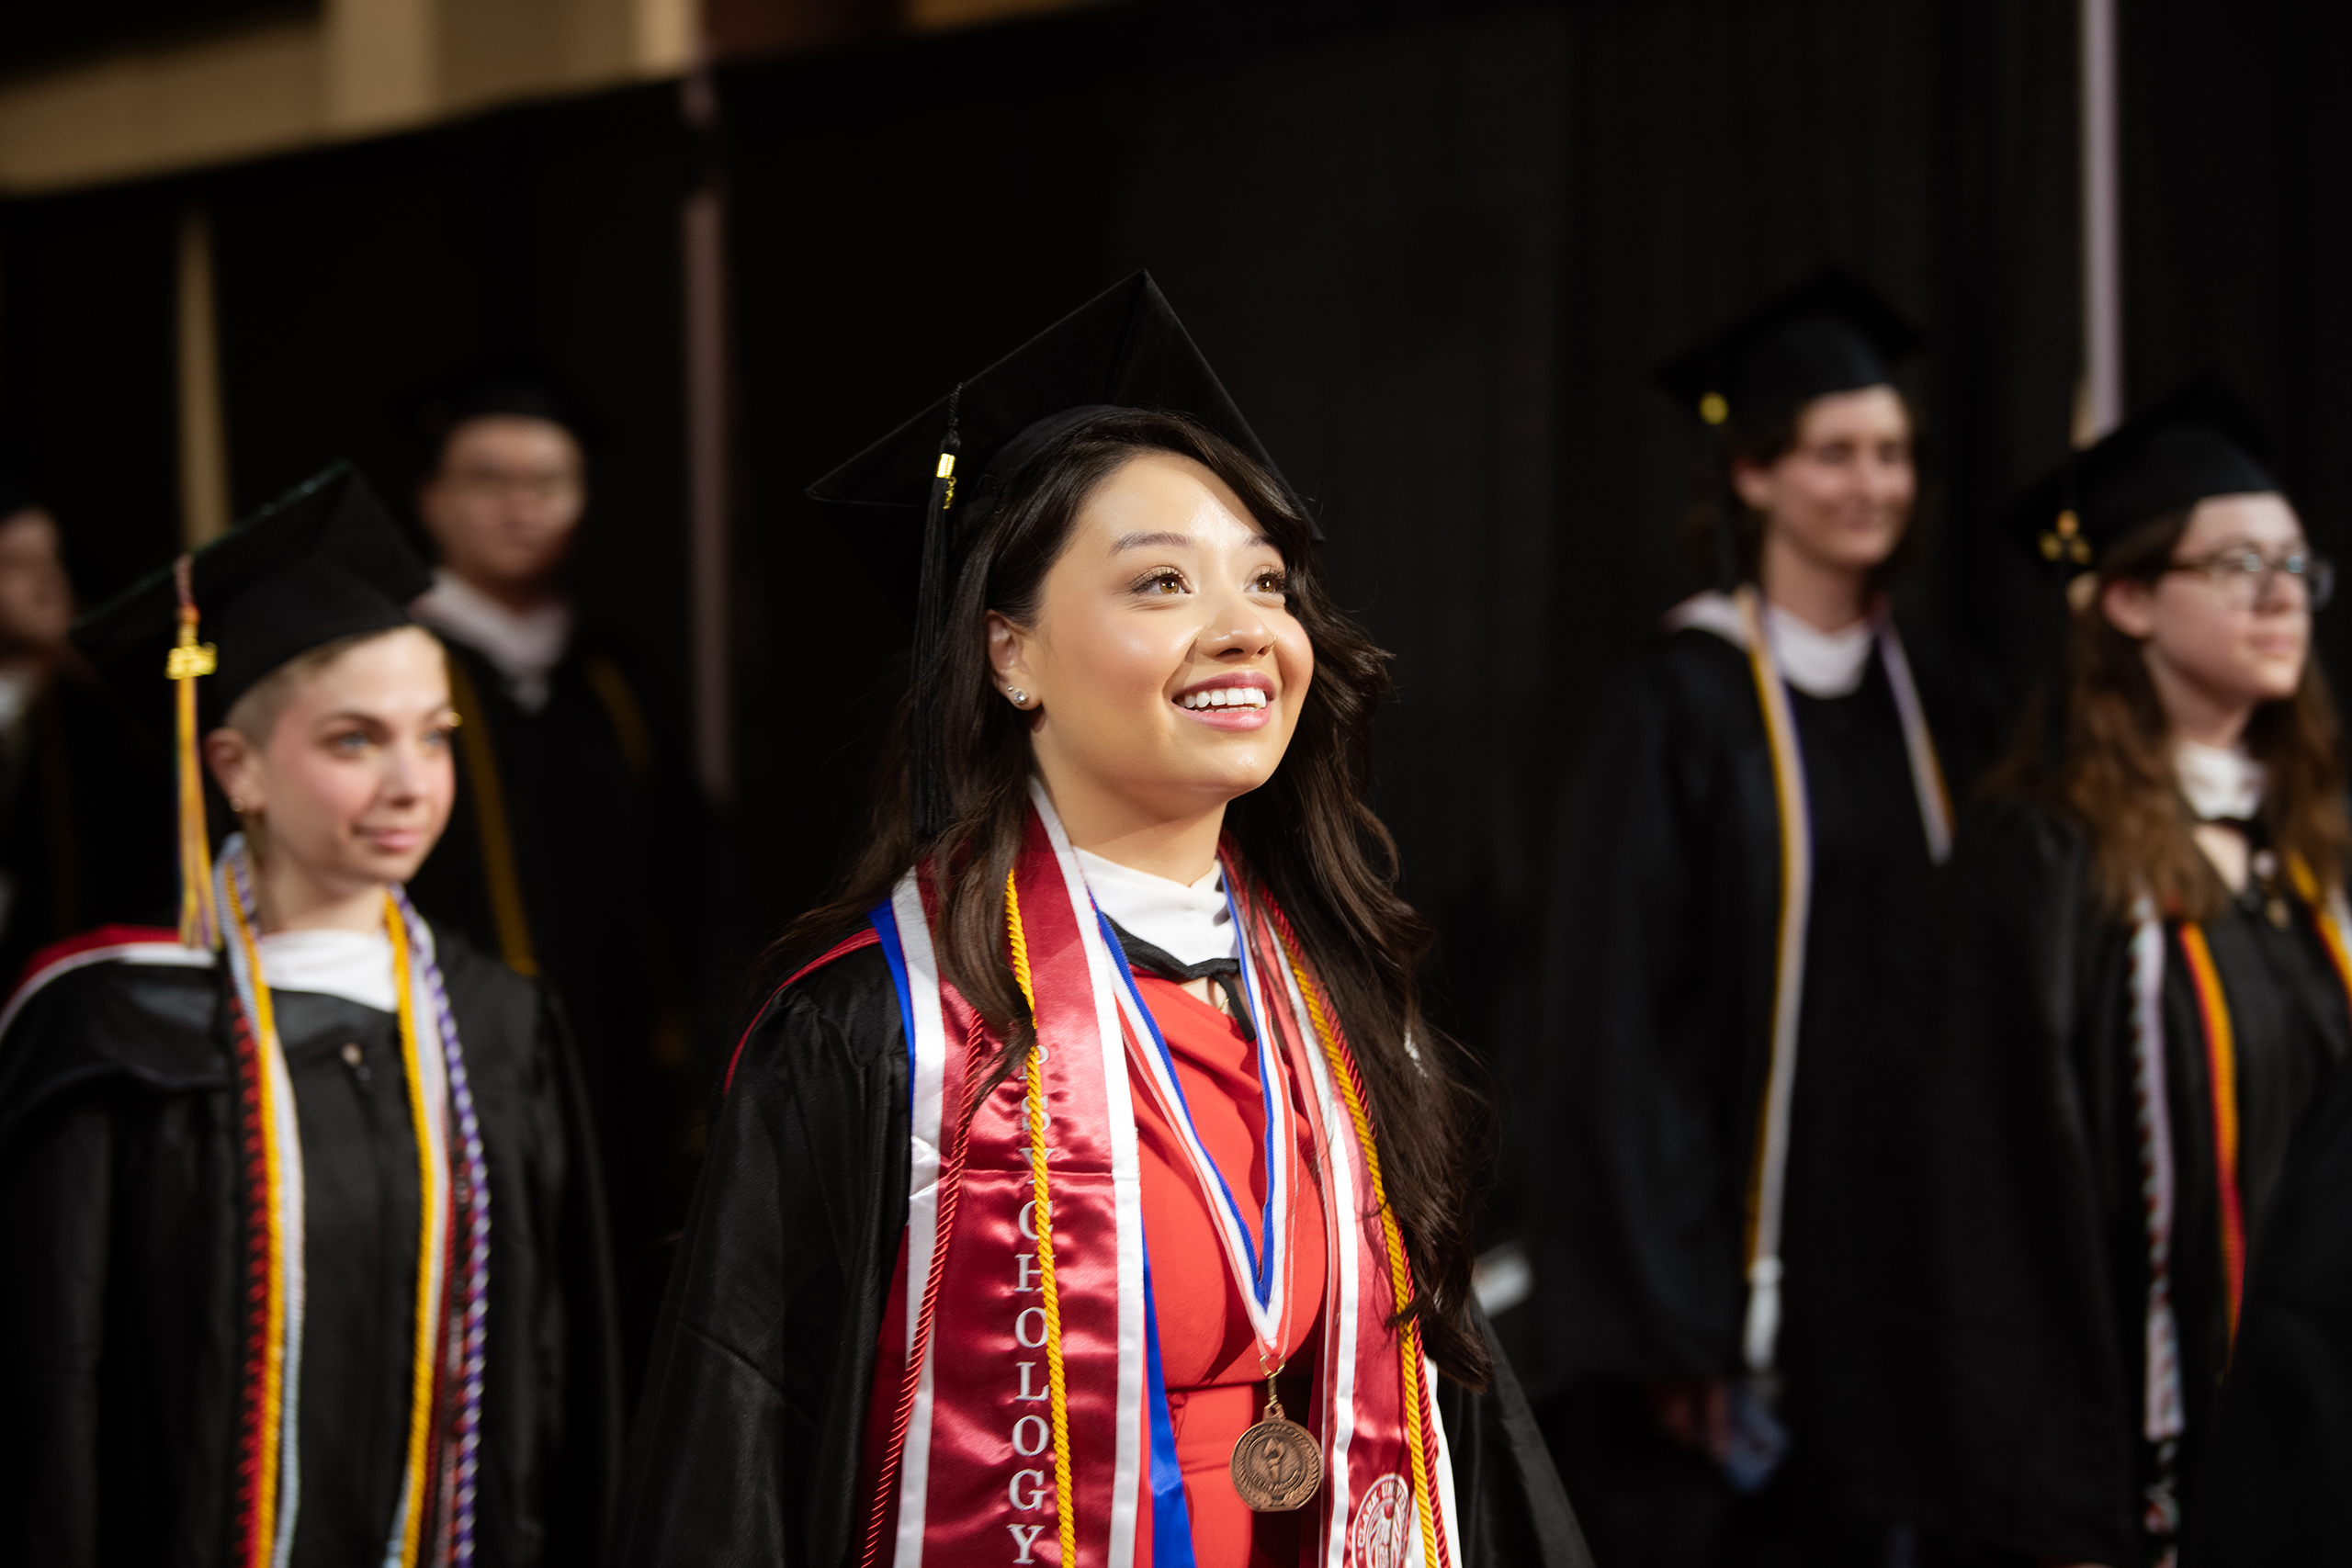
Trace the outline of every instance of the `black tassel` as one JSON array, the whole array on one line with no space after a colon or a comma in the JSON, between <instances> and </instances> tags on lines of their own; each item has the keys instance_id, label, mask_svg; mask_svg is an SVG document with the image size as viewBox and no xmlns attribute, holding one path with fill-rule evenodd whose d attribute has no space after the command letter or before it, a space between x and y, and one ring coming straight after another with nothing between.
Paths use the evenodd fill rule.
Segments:
<instances>
[{"instance_id":1,"label":"black tassel","mask_svg":"<svg viewBox=\"0 0 2352 1568\"><path fill-rule=\"evenodd\" d=\"M939 764L937 707L944 685L940 665L946 627L952 551L948 514L953 506L956 483L956 465L960 447L958 423L961 383L950 396L947 423L926 508L910 675L916 692L910 711L910 769L916 828L919 840L927 845L948 827L949 805Z\"/></svg>"}]
</instances>

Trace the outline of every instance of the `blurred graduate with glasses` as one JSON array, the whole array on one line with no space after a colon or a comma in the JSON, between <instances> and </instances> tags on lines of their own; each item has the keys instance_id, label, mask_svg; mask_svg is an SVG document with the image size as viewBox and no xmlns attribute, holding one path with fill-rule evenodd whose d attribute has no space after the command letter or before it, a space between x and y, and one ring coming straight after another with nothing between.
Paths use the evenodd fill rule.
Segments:
<instances>
[{"instance_id":1,"label":"blurred graduate with glasses","mask_svg":"<svg viewBox=\"0 0 2352 1568\"><path fill-rule=\"evenodd\" d=\"M2312 650L2312 615L2328 602L2334 577L2264 460L2255 423L2224 385L2204 377L2172 392L2025 492L2008 527L2032 558L2072 579L2063 674L1960 835L1950 869L1937 1041L1910 1119L1931 1179L1937 1271L1922 1302L1931 1378L1939 1389L1924 1468L1947 1526L1968 1541L2047 1562L2128 1565L2199 1560L2198 1487L2213 1438L2215 1405L2299 1121L2352 1047L2344 887L2351 841L2337 714Z\"/></svg>"},{"instance_id":2,"label":"blurred graduate with glasses","mask_svg":"<svg viewBox=\"0 0 2352 1568\"><path fill-rule=\"evenodd\" d=\"M14 1564L420 1565L594 1562L617 1456L617 1361L594 1144L569 1043L549 994L416 912L402 886L439 838L453 795L452 705L443 648L403 608L430 578L364 482L338 467L93 613L73 634L94 666L175 739L181 895L179 929L107 926L39 953L0 1021L0 1560ZM213 852L206 775L237 829Z\"/></svg>"},{"instance_id":3,"label":"blurred graduate with glasses","mask_svg":"<svg viewBox=\"0 0 2352 1568\"><path fill-rule=\"evenodd\" d=\"M1551 1437L1601 1561L1622 1564L1885 1562L1903 1485L1886 1435L1900 1415L1879 1316L1904 1204L1884 1181L1887 1076L1917 1038L1915 997L1928 966L1930 875L1949 847L1951 789L1967 778L1965 715L1914 662L1886 592L1917 546L1917 420L1894 377L1920 336L1883 298L1849 274L1830 268L1767 300L1666 366L1659 379L1711 440L1688 533L1695 570L1718 584L1672 609L1659 638L1606 699L1564 804L1544 972L1545 1023L1514 1105L1512 1178L1535 1274L1529 1320Z\"/></svg>"}]
</instances>

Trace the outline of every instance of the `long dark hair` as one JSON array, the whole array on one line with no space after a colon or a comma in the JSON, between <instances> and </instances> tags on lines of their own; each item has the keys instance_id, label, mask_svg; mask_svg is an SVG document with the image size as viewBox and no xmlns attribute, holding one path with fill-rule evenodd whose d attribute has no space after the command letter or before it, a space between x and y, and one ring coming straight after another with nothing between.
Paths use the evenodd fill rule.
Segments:
<instances>
[{"instance_id":1,"label":"long dark hair","mask_svg":"<svg viewBox=\"0 0 2352 1568\"><path fill-rule=\"evenodd\" d=\"M1316 667L1287 754L1267 784L1227 806L1224 830L1285 913L1336 1008L1364 1078L1387 1198L1407 1240L1418 1292L1403 1315L1419 1319L1429 1354L1457 1382L1484 1387L1490 1361L1467 1313L1486 1114L1473 1061L1423 1017L1418 976L1435 942L1430 925L1397 894L1395 842L1371 807L1374 717L1388 687L1387 657L1334 606L1316 570L1313 528L1272 476L1231 444L1178 414L1114 409L1084 420L1030 460L985 523L956 573L937 667L914 673L880 772L869 828L831 899L790 924L764 956L768 974L780 976L855 927L911 865L927 865L936 886L940 969L1006 1044L987 1083L1000 1082L1024 1060L1035 1037L1006 952L1003 886L1024 841L1032 759L1025 716L1002 700L984 653L988 614L1033 625L1045 581L1086 497L1136 456L1159 451L1195 459L1231 488L1284 558L1288 608L1309 636ZM932 705L949 827L927 842L916 833L906 749L908 706L922 693Z\"/></svg>"},{"instance_id":2,"label":"long dark hair","mask_svg":"<svg viewBox=\"0 0 2352 1568\"><path fill-rule=\"evenodd\" d=\"M2227 893L2193 838L2170 750L2170 727L2146 666L2143 646L2110 623L2101 603L2108 584L2131 578L2152 583L2168 564L2194 513L2183 509L2143 525L2114 544L2101 560L2093 588L2074 605L2065 642L2063 709L2054 720L2045 697L2031 705L2008 757L1988 776L1984 789L2035 798L2075 824L2090 842L2094 891L2107 914L2121 919L2144 891L2165 914L2207 920L2222 912ZM2339 888L2352 834L2341 800L2345 784L2338 719L2316 657L2307 649L2301 678L2291 696L2257 705L2244 732L2248 753L2266 769L2262 825L2281 859L2300 858L2326 889ZM2052 730L2064 737L2053 755Z\"/></svg>"}]
</instances>

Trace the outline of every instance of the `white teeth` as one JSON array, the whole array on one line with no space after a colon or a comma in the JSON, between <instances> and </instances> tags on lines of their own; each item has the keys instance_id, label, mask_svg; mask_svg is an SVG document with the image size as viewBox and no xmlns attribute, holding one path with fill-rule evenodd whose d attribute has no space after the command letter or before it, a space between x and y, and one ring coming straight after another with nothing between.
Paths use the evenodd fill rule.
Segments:
<instances>
[{"instance_id":1,"label":"white teeth","mask_svg":"<svg viewBox=\"0 0 2352 1568\"><path fill-rule=\"evenodd\" d=\"M1229 707L1262 709L1268 705L1267 694L1256 688L1231 687L1185 694L1178 699L1180 705L1194 711Z\"/></svg>"}]
</instances>

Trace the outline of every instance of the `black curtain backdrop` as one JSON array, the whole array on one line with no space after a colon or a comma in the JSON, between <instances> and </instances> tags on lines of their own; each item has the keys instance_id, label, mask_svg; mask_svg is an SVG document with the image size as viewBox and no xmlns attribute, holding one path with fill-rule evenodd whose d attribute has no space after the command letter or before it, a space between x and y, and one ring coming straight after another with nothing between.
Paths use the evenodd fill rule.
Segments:
<instances>
[{"instance_id":1,"label":"black curtain backdrop","mask_svg":"<svg viewBox=\"0 0 2352 1568\"><path fill-rule=\"evenodd\" d=\"M1907 594L1941 649L2012 699L2051 651L2057 599L1986 527L2008 490L2064 450L2079 355L2075 8L2018 0L1616 0L1515 5L1129 5L961 35L725 68L718 81L730 224L737 491L733 614L740 811L772 919L814 897L854 825L902 631L799 492L809 479L1084 297L1139 265L1151 268L1327 528L1339 591L1396 657L1400 695L1383 721L1382 809L1400 840L1408 890L1443 930L1447 1018L1490 1054L1521 1036L1549 814L1597 686L1689 588L1671 545L1700 437L1646 379L1656 360L1761 292L1834 258L1871 276L1929 329L1934 349L1908 378L1924 420L1935 549ZM578 577L590 614L632 624L684 717L685 661L678 205L695 159L668 85L514 109L428 132L128 188L0 205L0 444L47 483L93 595L168 554L177 536L172 346L173 228L191 198L212 211L233 479L240 509L346 454L402 503L420 457L404 400L437 374L501 347L540 353L610 426ZM2346 21L2312 0L2146 0L2123 18L2129 363L2137 397L2211 359L2238 377L2281 434L2280 462L2322 542L2342 546L2352 458L2325 437L2348 393L2329 367L2352 349L2352 309L2335 297L2352 124L2329 75ZM2352 654L2342 625L2324 623L2331 660Z\"/></svg>"}]
</instances>

